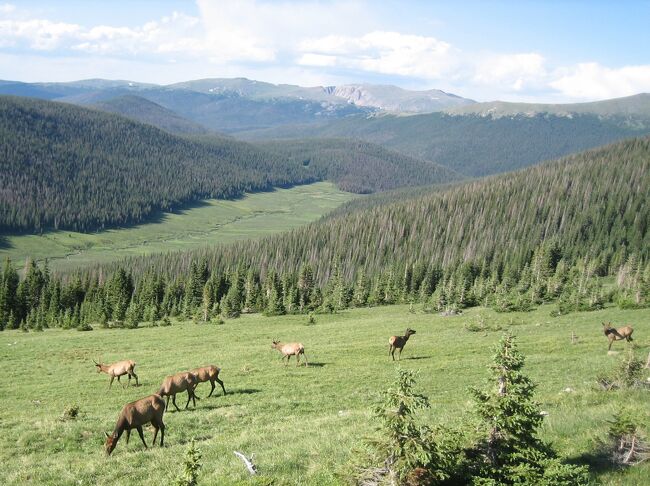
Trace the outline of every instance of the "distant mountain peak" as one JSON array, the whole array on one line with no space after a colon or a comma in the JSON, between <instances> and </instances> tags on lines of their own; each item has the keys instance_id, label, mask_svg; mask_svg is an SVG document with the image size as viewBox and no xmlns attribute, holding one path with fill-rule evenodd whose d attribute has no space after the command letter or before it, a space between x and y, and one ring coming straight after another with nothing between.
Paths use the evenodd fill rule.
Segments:
<instances>
[{"instance_id":1,"label":"distant mountain peak","mask_svg":"<svg viewBox=\"0 0 650 486\"><path fill-rule=\"evenodd\" d=\"M420 91L407 90L393 85L347 84L328 90L333 95L359 106L372 107L391 112L404 113L427 113L475 103L474 101L436 89Z\"/></svg>"}]
</instances>

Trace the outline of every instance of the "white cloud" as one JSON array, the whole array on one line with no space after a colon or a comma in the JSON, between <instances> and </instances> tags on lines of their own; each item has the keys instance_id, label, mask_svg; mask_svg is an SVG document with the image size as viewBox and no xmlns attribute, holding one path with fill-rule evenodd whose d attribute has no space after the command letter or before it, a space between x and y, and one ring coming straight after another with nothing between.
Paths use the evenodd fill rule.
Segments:
<instances>
[{"instance_id":1,"label":"white cloud","mask_svg":"<svg viewBox=\"0 0 650 486\"><path fill-rule=\"evenodd\" d=\"M4 20L0 21L0 44L4 46L15 46L23 44L32 49L39 50L52 50L60 47L65 40L73 38L80 33L81 29L79 25L51 21L43 19L33 19L29 20Z\"/></svg>"},{"instance_id":2,"label":"white cloud","mask_svg":"<svg viewBox=\"0 0 650 486\"><path fill-rule=\"evenodd\" d=\"M521 91L525 88L531 85L539 85L547 75L544 57L537 53L519 53L515 54L490 55L478 62L475 68L474 81L480 84L495 85L504 85L515 91Z\"/></svg>"},{"instance_id":3,"label":"white cloud","mask_svg":"<svg viewBox=\"0 0 650 486\"><path fill-rule=\"evenodd\" d=\"M5 14L10 14L16 11L16 9L15 5L9 4L1 4L0 7L0 14L7 15Z\"/></svg>"},{"instance_id":4,"label":"white cloud","mask_svg":"<svg viewBox=\"0 0 650 486\"><path fill-rule=\"evenodd\" d=\"M324 37L307 39L300 44L298 50L303 53L298 59L298 64L316 66L337 66L391 75L414 76L430 79L437 79L451 72L457 64L455 53L451 45L432 37L411 35L388 31L374 31L358 37L329 35Z\"/></svg>"},{"instance_id":5,"label":"white cloud","mask_svg":"<svg viewBox=\"0 0 650 486\"><path fill-rule=\"evenodd\" d=\"M602 99L626 96L644 92L650 92L650 65L627 66L619 68L608 68L595 63L581 63L575 67L558 70L559 77L551 82L551 86L566 96L577 99Z\"/></svg>"}]
</instances>

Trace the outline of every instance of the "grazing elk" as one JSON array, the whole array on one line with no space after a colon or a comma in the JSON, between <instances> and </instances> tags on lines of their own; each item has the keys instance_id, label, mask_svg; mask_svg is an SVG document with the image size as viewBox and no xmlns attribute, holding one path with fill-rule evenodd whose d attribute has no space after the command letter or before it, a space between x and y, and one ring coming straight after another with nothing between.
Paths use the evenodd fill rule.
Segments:
<instances>
[{"instance_id":1,"label":"grazing elk","mask_svg":"<svg viewBox=\"0 0 650 486\"><path fill-rule=\"evenodd\" d=\"M105 433L106 437L105 448L109 456L115 448L123 432L127 431L127 444L128 444L131 430L136 429L145 447L147 447L143 433L143 425L151 423L154 428L153 444L154 446L159 429L160 431L160 445L162 448L164 441L164 434L165 426L163 422L163 416L165 409L165 402L161 396L155 394L127 404L122 408L112 435Z\"/></svg>"},{"instance_id":2,"label":"grazing elk","mask_svg":"<svg viewBox=\"0 0 650 486\"><path fill-rule=\"evenodd\" d=\"M279 351L282 355L282 361L286 356L287 360L285 365L288 365L290 356L295 355L296 357L296 366L299 366L300 356L301 354L303 357L305 362L305 366L309 366L308 365L307 359L304 353L304 347L302 343L291 343L283 344L277 340L273 340L271 348Z\"/></svg>"},{"instance_id":3,"label":"grazing elk","mask_svg":"<svg viewBox=\"0 0 650 486\"><path fill-rule=\"evenodd\" d=\"M215 381L220 384L222 388L225 396L226 392L223 381L219 379L218 375L221 371L219 367L212 365L207 366L191 370L190 372L196 376L198 383L210 381L212 387L208 397L211 396L215 388Z\"/></svg>"},{"instance_id":4,"label":"grazing elk","mask_svg":"<svg viewBox=\"0 0 650 486\"><path fill-rule=\"evenodd\" d=\"M138 378L134 371L136 364L134 360L124 360L109 365L98 363L93 360L94 363L97 368L98 373L102 372L108 374L111 378L109 383L109 387L111 389L114 378L117 377L119 383L120 381L120 377L128 374L128 381L125 387L130 384L131 377L134 377L136 382L136 386L138 386Z\"/></svg>"},{"instance_id":5,"label":"grazing elk","mask_svg":"<svg viewBox=\"0 0 650 486\"><path fill-rule=\"evenodd\" d=\"M181 372L166 377L163 382L157 394L162 397L166 396L166 411L168 408L170 395L172 398L172 402L178 412L180 410L175 401L175 394L187 391L188 398L185 409L187 409L191 399L195 408L196 406L196 399L200 399L195 395L194 391L199 382L197 378L192 372Z\"/></svg>"},{"instance_id":6,"label":"grazing elk","mask_svg":"<svg viewBox=\"0 0 650 486\"><path fill-rule=\"evenodd\" d=\"M392 359L395 360L394 355L395 350L399 349L398 360L401 360L401 353L404 347L410 336L416 333L416 331L409 328L407 328L404 336L391 336L389 339L389 355L392 356Z\"/></svg>"},{"instance_id":7,"label":"grazing elk","mask_svg":"<svg viewBox=\"0 0 650 486\"><path fill-rule=\"evenodd\" d=\"M611 350L611 347L614 341L626 339L629 342L633 341L632 337L633 329L631 326L625 326L617 329L611 326L611 322L607 323L602 322L603 330L609 341L609 346L608 350Z\"/></svg>"}]
</instances>

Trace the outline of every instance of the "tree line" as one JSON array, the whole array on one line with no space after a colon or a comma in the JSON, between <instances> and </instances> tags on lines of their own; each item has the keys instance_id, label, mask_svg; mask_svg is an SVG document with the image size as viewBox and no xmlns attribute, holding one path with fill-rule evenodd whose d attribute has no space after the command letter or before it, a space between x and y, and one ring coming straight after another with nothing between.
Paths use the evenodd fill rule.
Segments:
<instances>
[{"instance_id":1,"label":"tree line","mask_svg":"<svg viewBox=\"0 0 650 486\"><path fill-rule=\"evenodd\" d=\"M619 269L615 288L605 289L596 260L584 257L569 265L557 243L545 244L536 249L529 262L517 271L475 262L460 261L447 266L397 263L385 270L370 274L360 271L352 282L344 277L340 263L333 260L330 277L319 285L311 264L303 263L298 272L268 272L263 277L259 269L242 266L223 272L210 268L206 260L192 261L188 275L172 277L150 270L136 280L133 273L120 266L109 278L88 274L74 276L66 280L52 275L46 265L42 267L28 261L23 279L7 259L0 275L0 329L42 329L52 327L87 329L92 325L136 327L143 322L155 324L172 317L205 322L256 312L273 315L325 312L333 313L347 308L409 303L426 312L455 313L472 306L491 307L500 312L528 311L543 303L556 302L554 315L580 311L601 309L609 301L626 308L650 306L650 264L633 253Z\"/></svg>"}]
</instances>

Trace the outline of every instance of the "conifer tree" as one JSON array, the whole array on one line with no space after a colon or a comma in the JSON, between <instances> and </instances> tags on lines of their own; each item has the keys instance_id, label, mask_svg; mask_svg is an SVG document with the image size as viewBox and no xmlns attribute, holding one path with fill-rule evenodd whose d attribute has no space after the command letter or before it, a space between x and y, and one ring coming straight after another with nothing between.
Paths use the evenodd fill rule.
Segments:
<instances>
[{"instance_id":1,"label":"conifer tree","mask_svg":"<svg viewBox=\"0 0 650 486\"><path fill-rule=\"evenodd\" d=\"M238 270L230 276L230 285L228 291L222 300L220 306L222 315L225 317L232 318L239 317L244 303L244 284Z\"/></svg>"},{"instance_id":2,"label":"conifer tree","mask_svg":"<svg viewBox=\"0 0 650 486\"><path fill-rule=\"evenodd\" d=\"M553 485L588 484L588 476L585 468L566 465L561 463L552 449L537 437L537 431L543 420L540 408L534 399L535 384L523 373L524 357L517 349L513 335L505 334L500 341L490 367L490 380L485 390L472 389L482 437L476 445L471 466L475 484L519 484L534 485L538 484Z\"/></svg>"},{"instance_id":3,"label":"conifer tree","mask_svg":"<svg viewBox=\"0 0 650 486\"><path fill-rule=\"evenodd\" d=\"M244 302L242 311L248 313L254 312L258 310L258 308L260 297L260 292L259 277L251 267L247 273L244 285Z\"/></svg>"},{"instance_id":4,"label":"conifer tree","mask_svg":"<svg viewBox=\"0 0 650 486\"><path fill-rule=\"evenodd\" d=\"M358 274L355 282L352 299L352 304L356 307L361 307L366 305L368 301L370 293L369 286L369 282L365 274L365 271L362 269Z\"/></svg>"}]
</instances>

